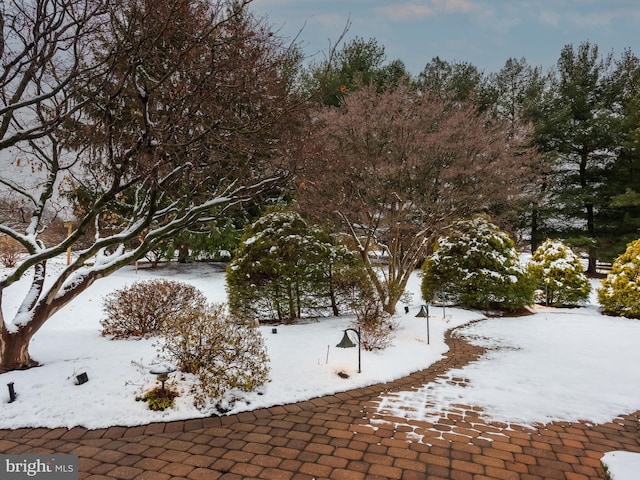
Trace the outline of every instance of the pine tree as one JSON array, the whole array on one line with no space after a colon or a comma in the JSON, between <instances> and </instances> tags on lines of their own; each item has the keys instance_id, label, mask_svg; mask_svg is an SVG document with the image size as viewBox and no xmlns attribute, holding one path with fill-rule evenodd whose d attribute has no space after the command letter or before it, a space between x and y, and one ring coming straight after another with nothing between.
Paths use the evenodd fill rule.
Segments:
<instances>
[{"instance_id":1,"label":"pine tree","mask_svg":"<svg viewBox=\"0 0 640 480\"><path fill-rule=\"evenodd\" d=\"M434 254L425 261L422 268L422 294L425 301L430 301L435 297L451 299L461 306L468 308L495 308L513 311L532 303L534 288L532 277L521 264L514 242L506 233L502 231L485 215L479 215L470 220L457 221L449 230L446 235L439 238Z\"/></svg>"},{"instance_id":2,"label":"pine tree","mask_svg":"<svg viewBox=\"0 0 640 480\"><path fill-rule=\"evenodd\" d=\"M598 298L604 313L608 315L625 316L631 318L640 318L640 240L636 240L628 244L626 251L614 261L611 272L602 283L602 287L598 291Z\"/></svg>"},{"instance_id":3,"label":"pine tree","mask_svg":"<svg viewBox=\"0 0 640 480\"><path fill-rule=\"evenodd\" d=\"M591 289L589 281L583 271L584 269L580 258L566 245L562 241L548 239L534 252L528 269L534 276L539 288L543 289L545 302L550 305L559 306L575 305L584 303L588 300Z\"/></svg>"},{"instance_id":4,"label":"pine tree","mask_svg":"<svg viewBox=\"0 0 640 480\"><path fill-rule=\"evenodd\" d=\"M306 224L298 214L290 212L274 212L264 216L247 228L236 254L227 271L227 283L229 295L229 306L232 312L242 317L252 319L264 319L291 322L302 317L330 312L335 315L339 314L339 287L341 278L349 276L346 272L357 267L356 257L344 247L338 244L327 234Z\"/></svg>"},{"instance_id":5,"label":"pine tree","mask_svg":"<svg viewBox=\"0 0 640 480\"><path fill-rule=\"evenodd\" d=\"M579 240L589 253L588 273L595 273L597 253L603 227L598 216L607 205L607 197L603 193L603 175L615 160L615 153L620 143L620 114L615 110L620 101L619 90L614 79L612 55L601 56L597 46L586 42L574 49L573 45L568 45L563 48L557 64L557 77L547 104L545 117L540 119L536 127L538 133L537 140L544 151L555 159L555 181L549 202L557 207L556 215L566 227L557 233L567 238L571 235L574 246Z\"/></svg>"}]
</instances>

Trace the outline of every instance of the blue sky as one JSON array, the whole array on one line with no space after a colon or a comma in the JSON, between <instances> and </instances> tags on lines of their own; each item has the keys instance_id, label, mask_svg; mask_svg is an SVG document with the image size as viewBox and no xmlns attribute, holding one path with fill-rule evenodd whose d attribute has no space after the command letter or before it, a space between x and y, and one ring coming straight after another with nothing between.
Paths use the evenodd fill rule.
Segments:
<instances>
[{"instance_id":1,"label":"blue sky","mask_svg":"<svg viewBox=\"0 0 640 480\"><path fill-rule=\"evenodd\" d=\"M349 20L351 24L346 40L356 37L367 39L375 38L385 49L387 60L401 59L412 74L417 75L433 57L438 56L444 60L470 62L486 73L497 72L509 57L525 58L530 65L542 67L544 71L554 67L563 47L568 44L578 45L586 41L597 45L602 53L612 52L617 59L627 47L640 57L640 0L339 0L254 0L251 9L261 15L267 15L269 21L282 36L291 37L300 32L299 40L304 47L305 53L319 59L338 38Z\"/></svg>"}]
</instances>

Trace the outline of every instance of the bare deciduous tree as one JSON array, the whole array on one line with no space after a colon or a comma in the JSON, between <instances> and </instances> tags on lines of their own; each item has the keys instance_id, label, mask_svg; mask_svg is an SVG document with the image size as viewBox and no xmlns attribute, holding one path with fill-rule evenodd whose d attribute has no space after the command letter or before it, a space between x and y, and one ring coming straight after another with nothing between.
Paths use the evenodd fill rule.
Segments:
<instances>
[{"instance_id":1,"label":"bare deciduous tree","mask_svg":"<svg viewBox=\"0 0 640 480\"><path fill-rule=\"evenodd\" d=\"M433 95L405 86L379 93L370 87L347 95L341 108L326 108L317 115L317 126L308 145L308 159L299 197L300 208L317 221L329 219L348 231L368 267L370 277L388 313L393 313L411 273L426 255L434 236L453 221L496 206L504 208L516 198L532 154L521 145L526 129L519 130L518 136L510 135L506 124L479 113L475 105L470 102L451 103ZM383 253L385 269L377 268L374 252Z\"/></svg>"},{"instance_id":2,"label":"bare deciduous tree","mask_svg":"<svg viewBox=\"0 0 640 480\"><path fill-rule=\"evenodd\" d=\"M196 0L112 0L104 2L104 13L88 22L96 27L83 42L87 54L85 62L70 61L73 67L97 72L93 79L78 84L71 78L59 85L60 97L51 95L34 104L36 113L21 120L28 131L41 131L42 135L15 141L36 172L17 180L0 171L0 181L31 206L29 221L22 230L0 223L0 231L19 241L29 255L0 281L0 293L29 274L32 283L12 322L0 321L0 371L27 367L33 364L28 348L30 340L48 319L97 280L138 259L166 239L187 227L194 228L221 215L230 207L272 192L290 176L294 149L291 140L301 123L302 103L291 92L289 55L280 40L248 11L249 0L208 2ZM45 223L44 210L65 198L74 213L73 229L67 239L47 246L39 235ZM47 262L71 246L83 244L68 267L45 282ZM64 120L44 128L48 108L65 112ZM47 82L54 84L58 75L51 75ZM32 83L28 89L35 90L39 87ZM36 9L34 15L47 15ZM85 7L96 2L85 0ZM49 0L53 6L62 2Z\"/></svg>"}]
</instances>

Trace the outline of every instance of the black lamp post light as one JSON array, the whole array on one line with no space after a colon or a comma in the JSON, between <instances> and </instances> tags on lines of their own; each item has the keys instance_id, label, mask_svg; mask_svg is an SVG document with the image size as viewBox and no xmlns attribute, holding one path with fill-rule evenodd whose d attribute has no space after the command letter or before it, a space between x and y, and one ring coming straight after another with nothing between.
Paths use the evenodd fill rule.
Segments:
<instances>
[{"instance_id":1,"label":"black lamp post light","mask_svg":"<svg viewBox=\"0 0 640 480\"><path fill-rule=\"evenodd\" d=\"M358 373L361 373L361 331L359 326L357 330L352 328L348 328L344 330L344 334L342 339L339 344L336 345L336 347L343 348L352 348L357 345L350 340L348 333L349 331L353 332L357 335L358 345Z\"/></svg>"},{"instance_id":2,"label":"black lamp post light","mask_svg":"<svg viewBox=\"0 0 640 480\"><path fill-rule=\"evenodd\" d=\"M426 305L422 305L420 310L416 316L416 317L421 318L426 318L427 322L427 343L430 344L429 320L429 304L424 304Z\"/></svg>"}]
</instances>

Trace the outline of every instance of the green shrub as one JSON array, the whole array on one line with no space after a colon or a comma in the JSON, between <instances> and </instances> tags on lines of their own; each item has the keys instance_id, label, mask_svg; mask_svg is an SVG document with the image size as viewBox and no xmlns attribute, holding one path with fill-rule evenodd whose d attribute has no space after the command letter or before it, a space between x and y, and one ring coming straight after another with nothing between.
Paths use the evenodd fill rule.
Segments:
<instances>
[{"instance_id":1,"label":"green shrub","mask_svg":"<svg viewBox=\"0 0 640 480\"><path fill-rule=\"evenodd\" d=\"M159 279L136 282L130 286L113 291L103 299L103 311L106 317L101 321L102 329L102 335L118 338L143 337L157 334L161 328L164 322L202 308L206 303L206 297L192 285L175 281Z\"/></svg>"},{"instance_id":2,"label":"green shrub","mask_svg":"<svg viewBox=\"0 0 640 480\"><path fill-rule=\"evenodd\" d=\"M435 298L446 299L463 307L484 309L493 308L514 311L533 302L533 295L535 287L532 277L521 264L513 241L483 214L472 219L457 222L438 240L434 254L426 259L422 268L423 277L421 287L423 298L427 301L431 301Z\"/></svg>"},{"instance_id":3,"label":"green shrub","mask_svg":"<svg viewBox=\"0 0 640 480\"><path fill-rule=\"evenodd\" d=\"M221 304L210 304L198 310L193 310L182 315L178 315L163 324L158 345L159 353L167 360L175 363L182 372L194 374L198 381L194 392L196 406L201 408L223 397L229 390L253 391L267 382L269 376L268 355L261 335L259 331L240 324L225 313L225 306Z\"/></svg>"},{"instance_id":4,"label":"green shrub","mask_svg":"<svg viewBox=\"0 0 640 480\"><path fill-rule=\"evenodd\" d=\"M630 318L640 318L640 239L627 244L627 250L613 262L611 272L603 281L601 288L597 290L599 300L603 313L608 315L623 316Z\"/></svg>"},{"instance_id":5,"label":"green shrub","mask_svg":"<svg viewBox=\"0 0 640 480\"><path fill-rule=\"evenodd\" d=\"M164 390L161 386L157 386L145 393L144 395L136 397L136 401L143 401L147 402L150 410L157 411L163 411L168 408L172 408L175 403L175 398L179 396L177 392L165 385Z\"/></svg>"},{"instance_id":6,"label":"green shrub","mask_svg":"<svg viewBox=\"0 0 640 480\"><path fill-rule=\"evenodd\" d=\"M227 270L227 283L230 311L243 318L292 322L301 317L329 314L339 315L341 304L346 305L344 297L359 265L355 256L326 233L311 227L297 214L290 212L274 212L264 216L247 228L234 258Z\"/></svg>"},{"instance_id":7,"label":"green shrub","mask_svg":"<svg viewBox=\"0 0 640 480\"><path fill-rule=\"evenodd\" d=\"M533 254L529 266L529 270L534 277L538 287L543 293L543 299L547 304L557 306L570 306L582 304L588 300L591 289L589 280L584 273L584 269L580 258L566 245L562 241L547 239Z\"/></svg>"}]
</instances>

